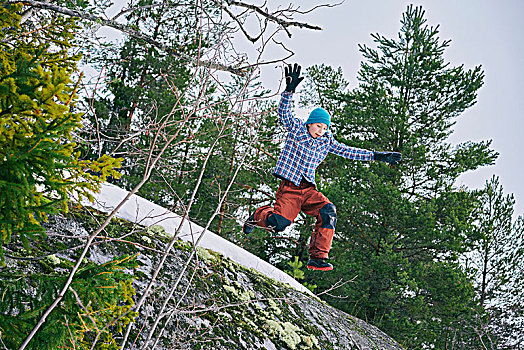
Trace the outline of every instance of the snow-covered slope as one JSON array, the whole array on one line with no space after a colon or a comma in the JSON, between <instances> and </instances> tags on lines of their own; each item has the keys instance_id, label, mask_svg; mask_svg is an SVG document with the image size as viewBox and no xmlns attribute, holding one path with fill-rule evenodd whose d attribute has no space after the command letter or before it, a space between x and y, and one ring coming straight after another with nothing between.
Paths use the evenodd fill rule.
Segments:
<instances>
[{"instance_id":1,"label":"snow-covered slope","mask_svg":"<svg viewBox=\"0 0 524 350\"><path fill-rule=\"evenodd\" d=\"M272 265L208 230L192 222L185 220L182 228L178 236L182 240L193 242L197 242L201 235L199 246L212 250L219 253L248 268L253 268L269 277L281 282L285 283L302 292L312 294L310 291L290 276ZM168 234L174 234L183 219L178 215L139 196L132 195L128 201L123 205L116 215L121 218L145 226L161 225ZM82 204L106 212L110 212L128 195L128 191L111 184L103 184L100 193L95 195L95 201L91 202L84 200Z\"/></svg>"}]
</instances>

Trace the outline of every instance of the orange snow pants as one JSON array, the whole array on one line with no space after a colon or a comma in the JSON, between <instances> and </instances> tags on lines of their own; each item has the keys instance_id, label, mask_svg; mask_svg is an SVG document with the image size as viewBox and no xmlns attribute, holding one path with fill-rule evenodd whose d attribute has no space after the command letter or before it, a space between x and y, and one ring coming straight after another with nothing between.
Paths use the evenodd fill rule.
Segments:
<instances>
[{"instance_id":1,"label":"orange snow pants","mask_svg":"<svg viewBox=\"0 0 524 350\"><path fill-rule=\"evenodd\" d=\"M313 184L303 180L299 187L287 180L282 180L276 195L276 201L273 208L268 205L260 207L255 211L254 218L256 225L275 232L281 232L292 223L301 211L317 219L314 231L311 237L309 247L309 254L311 258L323 259L327 259L332 243L337 218L335 206L321 193L319 192Z\"/></svg>"}]
</instances>

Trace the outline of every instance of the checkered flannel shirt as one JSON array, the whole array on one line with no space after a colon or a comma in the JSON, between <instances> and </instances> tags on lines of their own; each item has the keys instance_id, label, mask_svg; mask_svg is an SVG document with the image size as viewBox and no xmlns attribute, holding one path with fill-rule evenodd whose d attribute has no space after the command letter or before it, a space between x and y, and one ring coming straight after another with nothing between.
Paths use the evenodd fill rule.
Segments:
<instances>
[{"instance_id":1,"label":"checkered flannel shirt","mask_svg":"<svg viewBox=\"0 0 524 350\"><path fill-rule=\"evenodd\" d=\"M280 154L273 174L278 177L289 180L299 187L302 178L315 185L315 170L326 157L329 151L330 152L340 156L354 160L358 160L369 161L373 159L373 152L368 150L351 147L337 142L329 130L321 137L314 139L309 133L305 123L292 115L291 108L293 93L282 92L278 112L280 119L288 131L288 133L284 147Z\"/></svg>"}]
</instances>

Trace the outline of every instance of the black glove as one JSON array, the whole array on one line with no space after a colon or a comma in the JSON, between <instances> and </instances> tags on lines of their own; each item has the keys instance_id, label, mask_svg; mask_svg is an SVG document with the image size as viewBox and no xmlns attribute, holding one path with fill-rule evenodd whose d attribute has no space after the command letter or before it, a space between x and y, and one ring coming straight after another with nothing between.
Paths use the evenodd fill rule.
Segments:
<instances>
[{"instance_id":1,"label":"black glove","mask_svg":"<svg viewBox=\"0 0 524 350\"><path fill-rule=\"evenodd\" d=\"M294 93L296 88L299 84L304 78L305 77L300 77L301 67L296 63L295 62L293 69L290 64L286 67L285 68L285 72L286 86L285 91L292 93Z\"/></svg>"},{"instance_id":2,"label":"black glove","mask_svg":"<svg viewBox=\"0 0 524 350\"><path fill-rule=\"evenodd\" d=\"M394 165L401 161L401 157L402 159L401 153L395 152L378 152L374 151L374 159L378 161L381 161L389 163Z\"/></svg>"}]
</instances>

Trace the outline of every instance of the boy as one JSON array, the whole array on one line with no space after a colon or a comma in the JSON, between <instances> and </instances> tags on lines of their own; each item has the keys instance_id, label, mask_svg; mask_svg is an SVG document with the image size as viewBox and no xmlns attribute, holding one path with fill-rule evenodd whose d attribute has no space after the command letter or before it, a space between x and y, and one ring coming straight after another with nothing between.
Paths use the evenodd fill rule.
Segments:
<instances>
[{"instance_id":1,"label":"boy","mask_svg":"<svg viewBox=\"0 0 524 350\"><path fill-rule=\"evenodd\" d=\"M293 94L297 86L303 79L300 75L301 67L295 63L294 67L285 67L286 88L282 94L278 110L279 118L287 129L288 133L284 147L279 157L273 174L282 180L276 195L276 201L273 207L267 205L259 208L248 218L243 227L243 233L250 234L257 225L275 232L281 232L292 223L300 211L317 218L314 231L310 240L309 249L310 260L307 265L308 269L327 271L332 270L333 266L325 261L330 250L337 218L335 206L321 193L317 190L315 182L315 170L330 152L349 159L367 161L374 160L397 164L401 159L401 154L396 152L377 152L351 147L338 143L328 129L330 125L330 115L322 108L314 109L305 123L292 115L290 110Z\"/></svg>"}]
</instances>

